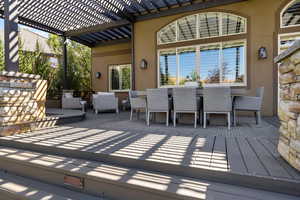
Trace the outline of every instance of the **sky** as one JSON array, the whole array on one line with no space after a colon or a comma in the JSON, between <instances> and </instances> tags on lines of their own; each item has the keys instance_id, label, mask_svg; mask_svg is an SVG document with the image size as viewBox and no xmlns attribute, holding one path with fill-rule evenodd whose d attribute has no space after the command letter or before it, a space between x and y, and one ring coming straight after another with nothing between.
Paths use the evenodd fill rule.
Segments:
<instances>
[{"instance_id":1,"label":"sky","mask_svg":"<svg viewBox=\"0 0 300 200\"><path fill-rule=\"evenodd\" d=\"M25 28L40 35L48 38L49 34L49 33L35 29L24 25L19 25L20 28ZM4 29L4 20L2 19L0 19L0 29Z\"/></svg>"}]
</instances>

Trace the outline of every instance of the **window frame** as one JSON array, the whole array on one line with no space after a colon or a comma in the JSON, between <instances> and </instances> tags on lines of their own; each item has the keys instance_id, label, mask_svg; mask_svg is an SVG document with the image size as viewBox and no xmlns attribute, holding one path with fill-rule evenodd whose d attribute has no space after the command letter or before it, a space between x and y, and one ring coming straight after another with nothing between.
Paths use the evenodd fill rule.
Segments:
<instances>
[{"instance_id":1,"label":"window frame","mask_svg":"<svg viewBox=\"0 0 300 200\"><path fill-rule=\"evenodd\" d=\"M295 27L300 27L300 24L285 26L283 26L283 13L297 0L293 0L291 1L287 4L286 4L282 10L281 9L280 16L280 27L281 29L285 29Z\"/></svg>"},{"instance_id":2,"label":"window frame","mask_svg":"<svg viewBox=\"0 0 300 200\"><path fill-rule=\"evenodd\" d=\"M127 92L131 90L132 88L132 65L131 63L127 63L125 64L112 64L108 65L108 78L109 76L108 83L109 81L108 85L108 88L109 92ZM128 89L115 89L117 90L112 89L112 82L111 77L112 79L112 73L111 73L113 68L114 68L117 67L121 69L124 68L129 67L130 71L130 88ZM120 75L119 80L119 84L121 87L122 83L122 75ZM121 72L120 74L122 74Z\"/></svg>"},{"instance_id":3,"label":"window frame","mask_svg":"<svg viewBox=\"0 0 300 200\"><path fill-rule=\"evenodd\" d=\"M234 36L238 35L247 34L248 30L248 22L247 18L244 17L233 13L221 12L203 12L201 13L184 16L180 18L175 20L176 21L171 22L163 27L157 32L156 37L157 45L163 45L172 44L190 41L197 40L203 40L213 38L226 37L230 36ZM219 29L220 31L218 36L205 37L201 37L200 39L200 29L199 24L200 26L199 19L201 14L208 14L211 13L216 13L220 15L220 20L218 22ZM196 37L195 39L179 40L178 41L179 36L178 27L178 21L187 17L191 16L195 16L196 14ZM224 14L228 14L230 15L239 17L245 22L244 27L244 31L242 32L223 35L223 15L226 15ZM160 36L161 31L169 25L173 23L175 23L175 41L161 43Z\"/></svg>"},{"instance_id":4,"label":"window frame","mask_svg":"<svg viewBox=\"0 0 300 200\"><path fill-rule=\"evenodd\" d=\"M157 50L157 80L157 84L158 88L166 88L181 87L185 87L184 85L180 85L179 82L179 78L180 66L178 54L178 49L185 48L195 48L196 50L196 65L195 67L199 66L199 70L201 70L200 60L200 56L198 59L197 57L197 53L199 57L200 55L200 51L201 46L205 46L209 45L218 44L220 45L220 50L219 63L222 63L223 54L222 53L223 44L225 43L229 43L234 42L232 43L239 42L243 42L245 46L244 51L244 79L243 83L234 83L236 84L228 83L229 84L223 83L211 83L206 85L213 85L219 87L225 86L236 87L247 87L248 85L248 55L247 51L248 43L247 38L243 38L245 39L232 40L216 42L208 43L197 44L195 45L181 46L168 48L160 49ZM174 50L175 48L176 56L176 85L164 85L162 86L160 82L160 53L161 51L165 51Z\"/></svg>"}]
</instances>

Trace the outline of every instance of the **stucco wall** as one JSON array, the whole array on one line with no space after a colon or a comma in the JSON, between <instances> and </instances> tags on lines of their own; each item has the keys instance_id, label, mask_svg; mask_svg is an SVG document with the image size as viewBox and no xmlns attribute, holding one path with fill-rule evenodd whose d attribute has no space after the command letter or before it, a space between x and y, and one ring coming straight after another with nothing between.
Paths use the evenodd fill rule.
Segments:
<instances>
[{"instance_id":1,"label":"stucco wall","mask_svg":"<svg viewBox=\"0 0 300 200\"><path fill-rule=\"evenodd\" d=\"M117 44L108 46L104 46L93 48L92 49L92 87L94 91L109 91L108 70L109 65L120 64L126 64L131 63L131 43L120 43L122 44ZM127 93L118 92L117 94L121 100L125 98ZM102 75L100 79L96 79L95 75L96 72L100 72Z\"/></svg>"},{"instance_id":2,"label":"stucco wall","mask_svg":"<svg viewBox=\"0 0 300 200\"><path fill-rule=\"evenodd\" d=\"M157 62L156 57L157 53L156 46L156 33L160 28L176 19L189 14L210 11L217 11L232 12L248 18L248 55L248 85L246 89L250 95L254 95L256 87L265 86L265 93L263 107L263 115L273 115L276 110L276 103L277 73L272 60L277 53L277 31L278 23L276 16L278 9L288 0L250 0L244 2L202 10L195 12L187 13L154 19L135 23L135 63L137 63L135 70L135 84L137 90L144 90L147 88L157 87ZM93 72L98 71L102 72L103 76L101 80L95 80L93 77L93 89L98 90L107 89L108 82L104 76L107 75L107 64L111 63L116 64L116 62L125 63L130 61L130 54L118 55L101 57L97 56L93 56ZM121 49L130 48L130 44L121 44L108 47L94 48L93 53L108 51L116 51ZM268 52L268 58L264 60L258 60L258 49L263 46L266 47ZM142 59L146 59L149 64L148 69L144 70L139 68L138 65Z\"/></svg>"}]
</instances>

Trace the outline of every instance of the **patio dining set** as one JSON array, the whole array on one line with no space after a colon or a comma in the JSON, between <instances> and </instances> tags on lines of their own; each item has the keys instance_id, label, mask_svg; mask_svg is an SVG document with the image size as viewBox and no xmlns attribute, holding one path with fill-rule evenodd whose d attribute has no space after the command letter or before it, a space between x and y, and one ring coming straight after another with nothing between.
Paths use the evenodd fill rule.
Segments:
<instances>
[{"instance_id":1,"label":"patio dining set","mask_svg":"<svg viewBox=\"0 0 300 200\"><path fill-rule=\"evenodd\" d=\"M166 113L166 126L168 126L171 119L175 128L178 120L178 114L187 113L194 115L194 128L197 128L198 121L203 124L203 128L207 128L207 122L210 117L210 114L222 114L226 116L227 120L228 129L230 129L232 124L235 126L237 125L237 111L249 111L254 112L256 123L260 125L261 119L261 112L264 89L264 87L256 88L256 96L245 96L243 90L239 89L233 89L229 87L211 87L213 86L201 88L193 87L162 88L148 89L145 91L135 91L131 90L128 92L130 108L131 109L130 120L132 120L134 112L136 112L138 116L142 110L146 115L146 122L149 127L150 121L154 113ZM98 92L92 96L92 100L93 108L96 113L108 110L114 110L119 113L118 97L112 92ZM78 101L82 105L82 101L70 97L70 94L64 95L62 100L63 106L68 108L76 106L74 104Z\"/></svg>"},{"instance_id":2,"label":"patio dining set","mask_svg":"<svg viewBox=\"0 0 300 200\"><path fill-rule=\"evenodd\" d=\"M227 117L228 130L233 122L235 127L237 123L237 111L254 111L256 122L258 125L261 121L261 110L264 88L262 87L258 88L256 92L256 96L244 96L241 90L233 89L229 87L206 87L202 89L191 87L179 87L177 88L166 88L148 89L145 91L129 91L129 100L131 109L130 120L132 120L134 112L146 111L146 121L148 126L150 125L150 121L152 113L166 113L166 126L169 126L170 119L172 119L174 127L176 127L177 118L179 113L187 113L194 114L194 125L195 129L199 120L205 129L207 125L207 119L209 118L209 114L225 114ZM100 103L99 105L95 99L94 103L94 108L97 113L99 110L110 107L112 108L116 108L116 112L119 112L117 104L117 98L109 100L109 96L114 97L113 93L106 94L102 93ZM173 112L173 118L170 117Z\"/></svg>"}]
</instances>

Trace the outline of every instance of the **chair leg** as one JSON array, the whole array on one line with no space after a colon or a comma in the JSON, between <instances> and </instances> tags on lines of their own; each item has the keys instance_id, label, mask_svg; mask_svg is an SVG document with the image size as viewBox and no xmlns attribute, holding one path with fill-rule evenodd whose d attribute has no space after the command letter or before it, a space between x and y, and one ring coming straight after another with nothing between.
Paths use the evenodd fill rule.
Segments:
<instances>
[{"instance_id":1,"label":"chair leg","mask_svg":"<svg viewBox=\"0 0 300 200\"><path fill-rule=\"evenodd\" d=\"M193 113L195 114L194 119L194 128L197 128L197 112Z\"/></svg>"},{"instance_id":2,"label":"chair leg","mask_svg":"<svg viewBox=\"0 0 300 200\"><path fill-rule=\"evenodd\" d=\"M230 112L227 113L228 123L228 130L232 129L231 128L231 116Z\"/></svg>"},{"instance_id":3,"label":"chair leg","mask_svg":"<svg viewBox=\"0 0 300 200\"><path fill-rule=\"evenodd\" d=\"M207 122L207 118L206 120L207 115L206 117L207 113L205 111L203 114L203 128L206 128Z\"/></svg>"},{"instance_id":4,"label":"chair leg","mask_svg":"<svg viewBox=\"0 0 300 200\"><path fill-rule=\"evenodd\" d=\"M199 117L200 125L203 125L203 112L201 110L199 113Z\"/></svg>"},{"instance_id":5,"label":"chair leg","mask_svg":"<svg viewBox=\"0 0 300 200\"><path fill-rule=\"evenodd\" d=\"M96 108L95 110L95 114L98 114L98 110Z\"/></svg>"},{"instance_id":6,"label":"chair leg","mask_svg":"<svg viewBox=\"0 0 300 200\"><path fill-rule=\"evenodd\" d=\"M150 112L148 112L147 117L147 126L150 126Z\"/></svg>"},{"instance_id":7,"label":"chair leg","mask_svg":"<svg viewBox=\"0 0 300 200\"><path fill-rule=\"evenodd\" d=\"M261 122L261 113L262 112L258 111L256 113L256 123L258 126Z\"/></svg>"},{"instance_id":8,"label":"chair leg","mask_svg":"<svg viewBox=\"0 0 300 200\"><path fill-rule=\"evenodd\" d=\"M169 111L167 111L166 114L166 125L168 128L169 124Z\"/></svg>"},{"instance_id":9,"label":"chair leg","mask_svg":"<svg viewBox=\"0 0 300 200\"><path fill-rule=\"evenodd\" d=\"M176 116L177 114L174 110L173 117L173 124L175 128L176 126Z\"/></svg>"},{"instance_id":10,"label":"chair leg","mask_svg":"<svg viewBox=\"0 0 300 200\"><path fill-rule=\"evenodd\" d=\"M132 122L133 114L133 109L131 108L130 119Z\"/></svg>"},{"instance_id":11,"label":"chair leg","mask_svg":"<svg viewBox=\"0 0 300 200\"><path fill-rule=\"evenodd\" d=\"M234 110L233 113L233 118L234 126L237 126L237 121L236 110Z\"/></svg>"}]
</instances>

